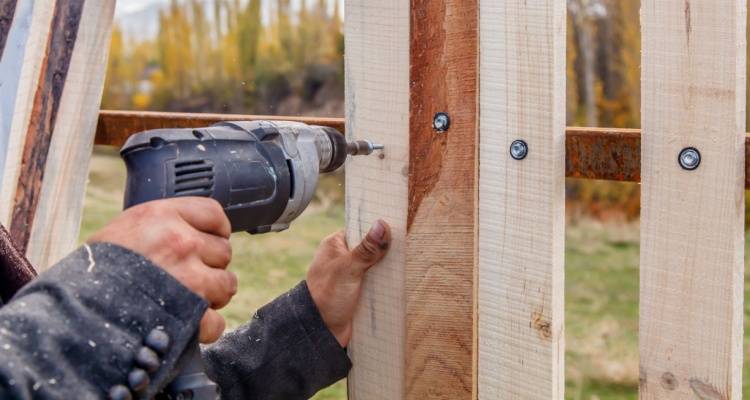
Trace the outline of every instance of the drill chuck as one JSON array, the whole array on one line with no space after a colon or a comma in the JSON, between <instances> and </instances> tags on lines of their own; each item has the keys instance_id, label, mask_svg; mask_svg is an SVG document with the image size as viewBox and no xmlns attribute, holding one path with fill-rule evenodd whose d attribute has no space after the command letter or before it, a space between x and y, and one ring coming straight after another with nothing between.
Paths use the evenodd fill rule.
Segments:
<instances>
[{"instance_id":1,"label":"drill chuck","mask_svg":"<svg viewBox=\"0 0 750 400\"><path fill-rule=\"evenodd\" d=\"M375 151L384 149L384 146L381 144L376 144L368 140L359 140L347 143L347 153L352 156L367 155L371 154Z\"/></svg>"}]
</instances>

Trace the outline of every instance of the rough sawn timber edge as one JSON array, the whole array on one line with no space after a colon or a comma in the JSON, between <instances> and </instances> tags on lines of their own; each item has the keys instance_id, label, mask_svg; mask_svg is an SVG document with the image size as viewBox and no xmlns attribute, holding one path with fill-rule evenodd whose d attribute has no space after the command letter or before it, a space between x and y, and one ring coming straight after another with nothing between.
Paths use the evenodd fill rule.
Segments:
<instances>
[{"instance_id":1,"label":"rough sawn timber edge","mask_svg":"<svg viewBox=\"0 0 750 400\"><path fill-rule=\"evenodd\" d=\"M477 133L477 91L478 13L476 0L411 0L409 166L409 207L406 249L406 399L471 399L474 395L474 348L475 344L474 303L474 288L476 249ZM433 116L439 112L446 112L450 118L450 128L444 133L436 132L432 126Z\"/></svg>"}]
</instances>

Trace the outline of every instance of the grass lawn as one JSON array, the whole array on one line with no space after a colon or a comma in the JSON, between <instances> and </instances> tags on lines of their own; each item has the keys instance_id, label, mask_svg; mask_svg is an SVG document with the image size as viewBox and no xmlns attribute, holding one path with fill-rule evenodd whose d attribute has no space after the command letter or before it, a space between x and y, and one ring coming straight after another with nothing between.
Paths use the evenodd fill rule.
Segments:
<instances>
[{"instance_id":1,"label":"grass lawn","mask_svg":"<svg viewBox=\"0 0 750 400\"><path fill-rule=\"evenodd\" d=\"M638 226L604 226L592 222L568 227L566 245L566 328L567 350L566 361L567 399L584 400L637 399L638 371ZM238 326L251 316L254 310L290 288L304 277L306 268L320 240L328 234L343 227L343 210L338 179L330 177L322 182L322 195L287 232L257 236L238 234L233 236L234 259L231 267L240 277L240 290L231 304L223 311L230 328ZM92 162L81 236L82 240L115 216L121 208L124 168L116 154L98 149ZM340 383L318 394L315 399L346 399L345 383ZM750 396L750 387L745 379L745 395ZM750 321L746 302L745 321ZM750 372L746 363L744 377ZM746 351L745 359L750 358Z\"/></svg>"}]
</instances>

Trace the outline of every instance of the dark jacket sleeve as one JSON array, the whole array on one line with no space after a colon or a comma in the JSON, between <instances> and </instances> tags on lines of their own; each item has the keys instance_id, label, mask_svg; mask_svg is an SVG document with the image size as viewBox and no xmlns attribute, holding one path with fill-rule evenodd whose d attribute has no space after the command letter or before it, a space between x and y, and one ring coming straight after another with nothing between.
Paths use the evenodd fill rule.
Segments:
<instances>
[{"instance_id":1,"label":"dark jacket sleeve","mask_svg":"<svg viewBox=\"0 0 750 400\"><path fill-rule=\"evenodd\" d=\"M307 399L323 388L345 377L352 365L345 351L325 325L309 293L306 283L302 282L293 289L257 311L249 323L221 338L219 342L204 349L203 356L209 376L221 387L222 400L248 399L259 400L284 400Z\"/></svg>"},{"instance_id":2,"label":"dark jacket sleeve","mask_svg":"<svg viewBox=\"0 0 750 400\"><path fill-rule=\"evenodd\" d=\"M111 244L94 244L82 247L22 289L9 303L0 309L0 399L104 399L113 391L122 398L148 398L169 381L176 362L188 344L194 340L206 303L170 276L137 254ZM139 393L129 388L128 377L134 371L148 369L141 363L145 360L155 361ZM154 333L159 340L153 345Z\"/></svg>"}]
</instances>

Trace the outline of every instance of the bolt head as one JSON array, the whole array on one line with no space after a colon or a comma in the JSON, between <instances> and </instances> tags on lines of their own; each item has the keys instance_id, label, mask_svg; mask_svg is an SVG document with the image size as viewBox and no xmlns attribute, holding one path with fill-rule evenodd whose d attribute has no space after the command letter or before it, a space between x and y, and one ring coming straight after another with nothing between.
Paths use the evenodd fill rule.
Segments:
<instances>
[{"instance_id":1,"label":"bolt head","mask_svg":"<svg viewBox=\"0 0 750 400\"><path fill-rule=\"evenodd\" d=\"M697 148L689 147L682 150L679 155L678 160L681 167L686 170L691 171L696 169L700 166L701 160L701 155Z\"/></svg>"},{"instance_id":2,"label":"bolt head","mask_svg":"<svg viewBox=\"0 0 750 400\"><path fill-rule=\"evenodd\" d=\"M525 141L521 140L515 140L510 147L510 154L513 159L518 160L522 160L526 158L528 154L529 148L528 150L528 145Z\"/></svg>"},{"instance_id":3,"label":"bolt head","mask_svg":"<svg viewBox=\"0 0 750 400\"><path fill-rule=\"evenodd\" d=\"M439 112L434 115L433 121L433 127L436 131L441 133L447 131L450 126L450 118L447 113Z\"/></svg>"}]
</instances>

